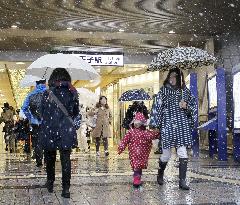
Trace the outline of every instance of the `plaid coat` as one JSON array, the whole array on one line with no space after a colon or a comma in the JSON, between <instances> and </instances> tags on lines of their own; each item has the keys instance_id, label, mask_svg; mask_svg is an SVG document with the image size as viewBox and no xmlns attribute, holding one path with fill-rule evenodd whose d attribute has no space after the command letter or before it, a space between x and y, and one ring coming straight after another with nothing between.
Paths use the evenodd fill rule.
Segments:
<instances>
[{"instance_id":1,"label":"plaid coat","mask_svg":"<svg viewBox=\"0 0 240 205\"><path fill-rule=\"evenodd\" d=\"M169 149L173 147L176 147L192 145L192 129L197 116L195 116L197 105L196 107L196 102L195 98L191 94L189 89L185 87L181 90L180 89L176 90L171 87L170 85L166 85L161 88L159 92L155 97L151 112L150 119L150 126L154 127L158 127L160 130L160 134L162 141L164 149ZM182 98L187 104L187 109L183 109L178 106Z\"/></svg>"}]
</instances>

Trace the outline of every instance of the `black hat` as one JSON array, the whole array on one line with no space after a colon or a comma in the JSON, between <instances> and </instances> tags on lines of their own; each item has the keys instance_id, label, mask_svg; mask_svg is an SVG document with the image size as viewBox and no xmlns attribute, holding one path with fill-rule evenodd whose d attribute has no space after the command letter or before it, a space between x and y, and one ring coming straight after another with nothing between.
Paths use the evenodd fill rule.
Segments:
<instances>
[{"instance_id":1,"label":"black hat","mask_svg":"<svg viewBox=\"0 0 240 205\"><path fill-rule=\"evenodd\" d=\"M36 81L36 85L43 84L47 83L46 82L46 80L38 80L40 81Z\"/></svg>"}]
</instances>

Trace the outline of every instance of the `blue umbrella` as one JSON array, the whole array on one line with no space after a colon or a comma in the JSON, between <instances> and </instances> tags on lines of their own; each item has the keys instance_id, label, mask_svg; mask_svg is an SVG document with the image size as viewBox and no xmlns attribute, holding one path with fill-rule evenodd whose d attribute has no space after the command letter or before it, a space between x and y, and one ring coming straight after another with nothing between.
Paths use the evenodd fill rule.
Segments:
<instances>
[{"instance_id":1,"label":"blue umbrella","mask_svg":"<svg viewBox=\"0 0 240 205\"><path fill-rule=\"evenodd\" d=\"M151 98L148 93L147 93L142 89L132 89L134 90L129 90L123 93L119 99L120 102L129 101L138 101L151 100Z\"/></svg>"}]
</instances>

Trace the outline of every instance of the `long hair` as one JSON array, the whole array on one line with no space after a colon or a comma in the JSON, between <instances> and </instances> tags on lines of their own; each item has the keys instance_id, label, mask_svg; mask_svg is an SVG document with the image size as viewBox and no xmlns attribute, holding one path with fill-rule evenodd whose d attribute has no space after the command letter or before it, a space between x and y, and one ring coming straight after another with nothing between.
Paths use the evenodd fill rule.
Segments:
<instances>
[{"instance_id":1,"label":"long hair","mask_svg":"<svg viewBox=\"0 0 240 205\"><path fill-rule=\"evenodd\" d=\"M165 87L168 83L169 85L170 76L172 72L173 74L173 72L177 74L176 79L176 86L178 89L182 89L185 85L185 81L183 72L178 68L177 67L172 69L168 72L168 73L167 77L164 82L163 84Z\"/></svg>"},{"instance_id":2,"label":"long hair","mask_svg":"<svg viewBox=\"0 0 240 205\"><path fill-rule=\"evenodd\" d=\"M58 68L54 69L48 81L48 83L51 88L52 85L53 87L55 83L58 82L62 81L71 82L71 77L68 72L65 68Z\"/></svg>"},{"instance_id":3,"label":"long hair","mask_svg":"<svg viewBox=\"0 0 240 205\"><path fill-rule=\"evenodd\" d=\"M107 98L106 96L100 96L99 101L96 105L97 108L100 108L102 106L101 101L104 97L106 100L107 103ZM107 109L109 109L109 108L108 104L106 103L104 107Z\"/></svg>"}]
</instances>

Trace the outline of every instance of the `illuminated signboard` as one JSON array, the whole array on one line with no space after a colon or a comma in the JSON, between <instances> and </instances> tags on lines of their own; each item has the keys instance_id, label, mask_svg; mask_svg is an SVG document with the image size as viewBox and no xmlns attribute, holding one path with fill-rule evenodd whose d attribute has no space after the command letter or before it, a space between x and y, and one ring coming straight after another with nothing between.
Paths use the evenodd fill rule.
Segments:
<instances>
[{"instance_id":1,"label":"illuminated signboard","mask_svg":"<svg viewBox=\"0 0 240 205\"><path fill-rule=\"evenodd\" d=\"M112 54L106 55L107 54L102 55L94 54L71 54L79 57L91 65L96 66L123 66L123 55L116 55Z\"/></svg>"},{"instance_id":2,"label":"illuminated signboard","mask_svg":"<svg viewBox=\"0 0 240 205\"><path fill-rule=\"evenodd\" d=\"M216 76L212 77L212 78L208 80L208 87L209 103L209 108L211 109L217 107L217 95L216 80Z\"/></svg>"},{"instance_id":3,"label":"illuminated signboard","mask_svg":"<svg viewBox=\"0 0 240 205\"><path fill-rule=\"evenodd\" d=\"M240 128L240 97L239 93L240 89L240 72L236 73L233 77L233 91L234 107L234 128Z\"/></svg>"}]
</instances>

